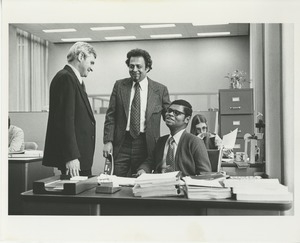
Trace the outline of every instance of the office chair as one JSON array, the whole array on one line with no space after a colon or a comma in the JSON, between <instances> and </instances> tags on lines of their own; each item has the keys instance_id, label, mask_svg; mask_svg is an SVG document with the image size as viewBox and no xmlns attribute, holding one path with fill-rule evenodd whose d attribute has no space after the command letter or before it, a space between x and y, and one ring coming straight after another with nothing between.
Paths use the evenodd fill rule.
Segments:
<instances>
[{"instance_id":1,"label":"office chair","mask_svg":"<svg viewBox=\"0 0 300 243\"><path fill-rule=\"evenodd\" d=\"M222 158L223 149L207 149L209 159L211 164L212 172L220 172L220 170Z\"/></svg>"},{"instance_id":2,"label":"office chair","mask_svg":"<svg viewBox=\"0 0 300 243\"><path fill-rule=\"evenodd\" d=\"M24 149L27 150L37 150L38 146L37 143L33 142L24 142Z\"/></svg>"}]
</instances>

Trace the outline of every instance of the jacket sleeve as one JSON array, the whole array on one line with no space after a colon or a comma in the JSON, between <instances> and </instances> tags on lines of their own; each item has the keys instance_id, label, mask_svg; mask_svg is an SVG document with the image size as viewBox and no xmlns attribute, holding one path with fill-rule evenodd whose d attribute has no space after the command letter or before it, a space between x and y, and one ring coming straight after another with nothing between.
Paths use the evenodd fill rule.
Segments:
<instances>
[{"instance_id":1,"label":"jacket sleeve","mask_svg":"<svg viewBox=\"0 0 300 243\"><path fill-rule=\"evenodd\" d=\"M114 136L115 126L116 120L115 122L116 116L116 105L117 95L117 82L116 82L113 88L112 93L110 97L109 106L106 113L105 121L104 125L103 142L105 144L108 142L113 142Z\"/></svg>"},{"instance_id":2,"label":"jacket sleeve","mask_svg":"<svg viewBox=\"0 0 300 243\"><path fill-rule=\"evenodd\" d=\"M57 129L58 139L59 142L62 147L61 152L62 150L62 156L66 162L80 157L80 154L78 146L76 137L75 124L74 119L75 121L75 106L76 92L76 88L72 79L69 75L64 75L62 78L65 80L62 82L57 82L55 89L52 91L55 92L56 100L55 107L56 105L56 111L54 115L54 129Z\"/></svg>"},{"instance_id":3,"label":"jacket sleeve","mask_svg":"<svg viewBox=\"0 0 300 243\"><path fill-rule=\"evenodd\" d=\"M211 166L207 151L207 150L203 141L203 140L200 139L196 137L194 144L195 144L194 150L195 148L194 155L196 171L196 175L198 175L202 172L211 172Z\"/></svg>"},{"instance_id":4,"label":"jacket sleeve","mask_svg":"<svg viewBox=\"0 0 300 243\"><path fill-rule=\"evenodd\" d=\"M146 160L141 164L137 170L137 171L142 169L147 173L152 173L153 169L154 171L155 165L155 149L154 152L149 155L148 156Z\"/></svg>"},{"instance_id":5,"label":"jacket sleeve","mask_svg":"<svg viewBox=\"0 0 300 243\"><path fill-rule=\"evenodd\" d=\"M152 153L150 153L144 162L139 166L138 170L142 169L147 173L152 173L152 171L158 169L155 167L157 167L159 163L162 158L159 158L159 151L158 151L161 146L162 146L162 142L161 138L159 138Z\"/></svg>"},{"instance_id":6,"label":"jacket sleeve","mask_svg":"<svg viewBox=\"0 0 300 243\"><path fill-rule=\"evenodd\" d=\"M169 106L171 102L170 103L169 93L167 87L164 86L162 100L162 107L163 105L162 116L163 120L165 120L165 115L166 111Z\"/></svg>"}]
</instances>

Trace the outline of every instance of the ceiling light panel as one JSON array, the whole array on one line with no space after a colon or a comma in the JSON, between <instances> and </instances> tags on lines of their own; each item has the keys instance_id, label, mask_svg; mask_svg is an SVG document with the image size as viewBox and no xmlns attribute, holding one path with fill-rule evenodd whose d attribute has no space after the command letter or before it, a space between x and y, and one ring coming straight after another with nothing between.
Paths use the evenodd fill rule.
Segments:
<instances>
[{"instance_id":1,"label":"ceiling light panel","mask_svg":"<svg viewBox=\"0 0 300 243\"><path fill-rule=\"evenodd\" d=\"M90 41L93 39L89 38L62 38L61 40L65 42L69 42L84 41Z\"/></svg>"},{"instance_id":2,"label":"ceiling light panel","mask_svg":"<svg viewBox=\"0 0 300 243\"><path fill-rule=\"evenodd\" d=\"M115 36L111 37L105 37L106 40L125 40L136 39L136 36Z\"/></svg>"},{"instance_id":3,"label":"ceiling light panel","mask_svg":"<svg viewBox=\"0 0 300 243\"><path fill-rule=\"evenodd\" d=\"M69 32L76 32L77 30L73 28L70 28L66 29L47 29L43 30L43 32L48 33L54 33Z\"/></svg>"},{"instance_id":4,"label":"ceiling light panel","mask_svg":"<svg viewBox=\"0 0 300 243\"><path fill-rule=\"evenodd\" d=\"M110 27L91 27L90 29L93 31L100 31L115 30L121 30L126 28L123 26L112 26Z\"/></svg>"},{"instance_id":5,"label":"ceiling light panel","mask_svg":"<svg viewBox=\"0 0 300 243\"><path fill-rule=\"evenodd\" d=\"M161 34L157 35L150 35L151 38L175 38L182 37L182 34Z\"/></svg>"},{"instance_id":6,"label":"ceiling light panel","mask_svg":"<svg viewBox=\"0 0 300 243\"><path fill-rule=\"evenodd\" d=\"M176 27L176 25L174 24L152 24L150 25L140 25L140 27L145 29L148 28L169 28Z\"/></svg>"},{"instance_id":7,"label":"ceiling light panel","mask_svg":"<svg viewBox=\"0 0 300 243\"><path fill-rule=\"evenodd\" d=\"M230 23L192 23L193 26L204 26L219 25L227 25Z\"/></svg>"},{"instance_id":8,"label":"ceiling light panel","mask_svg":"<svg viewBox=\"0 0 300 243\"><path fill-rule=\"evenodd\" d=\"M197 36L201 37L205 37L220 36L224 36L232 34L229 32L211 32L209 33L197 33Z\"/></svg>"}]
</instances>

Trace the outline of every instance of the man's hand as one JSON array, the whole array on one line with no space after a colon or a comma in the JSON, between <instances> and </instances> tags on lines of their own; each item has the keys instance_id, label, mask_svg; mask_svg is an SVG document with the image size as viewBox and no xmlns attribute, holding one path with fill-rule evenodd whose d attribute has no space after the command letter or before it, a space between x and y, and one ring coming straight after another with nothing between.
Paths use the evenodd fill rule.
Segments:
<instances>
[{"instance_id":1,"label":"man's hand","mask_svg":"<svg viewBox=\"0 0 300 243\"><path fill-rule=\"evenodd\" d=\"M210 138L208 137L210 137L209 134L210 133L202 133L198 135L200 137L198 138L204 139L206 137Z\"/></svg>"},{"instance_id":2,"label":"man's hand","mask_svg":"<svg viewBox=\"0 0 300 243\"><path fill-rule=\"evenodd\" d=\"M137 171L136 176L137 177L145 173L146 173L143 169L139 169L141 170Z\"/></svg>"},{"instance_id":3,"label":"man's hand","mask_svg":"<svg viewBox=\"0 0 300 243\"><path fill-rule=\"evenodd\" d=\"M103 148L103 157L107 158L110 153L111 155L113 151L113 147L112 142L109 142L105 144Z\"/></svg>"},{"instance_id":4,"label":"man's hand","mask_svg":"<svg viewBox=\"0 0 300 243\"><path fill-rule=\"evenodd\" d=\"M76 160L72 160L66 163L66 172L67 176L69 173L71 176L72 177L81 175L79 174L80 168L80 163L78 159L74 159Z\"/></svg>"}]
</instances>

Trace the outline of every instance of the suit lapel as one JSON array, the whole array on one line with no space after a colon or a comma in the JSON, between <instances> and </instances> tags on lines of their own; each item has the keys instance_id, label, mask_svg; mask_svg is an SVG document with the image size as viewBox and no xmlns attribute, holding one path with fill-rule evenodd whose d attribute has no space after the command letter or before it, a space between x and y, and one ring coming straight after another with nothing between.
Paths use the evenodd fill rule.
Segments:
<instances>
[{"instance_id":1,"label":"suit lapel","mask_svg":"<svg viewBox=\"0 0 300 243\"><path fill-rule=\"evenodd\" d=\"M184 130L180 138L179 142L177 146L177 148L175 156L175 161L178 161L178 157L179 149L185 147L181 144L184 143L184 138L186 134L186 130Z\"/></svg>"},{"instance_id":2,"label":"suit lapel","mask_svg":"<svg viewBox=\"0 0 300 243\"><path fill-rule=\"evenodd\" d=\"M131 90L132 86L132 82L130 78L128 78L122 83L123 87L123 88L119 89L121 90L121 97L124 109L126 116L127 119L128 117L129 110L130 98Z\"/></svg>"},{"instance_id":3,"label":"suit lapel","mask_svg":"<svg viewBox=\"0 0 300 243\"><path fill-rule=\"evenodd\" d=\"M165 145L169 136L170 135L166 135L162 137L158 140L156 147L157 148L158 148L156 152L157 152L156 159L158 162L158 163L155 170L157 171L158 169L161 170L163 162L163 158Z\"/></svg>"},{"instance_id":4,"label":"suit lapel","mask_svg":"<svg viewBox=\"0 0 300 243\"><path fill-rule=\"evenodd\" d=\"M148 80L148 94L147 101L146 116L146 120L150 120L149 119L153 112L157 104L158 96L156 87L153 82L149 77Z\"/></svg>"},{"instance_id":5,"label":"suit lapel","mask_svg":"<svg viewBox=\"0 0 300 243\"><path fill-rule=\"evenodd\" d=\"M78 79L76 75L72 69L73 68L71 68L67 65L66 64L65 69L73 76L73 80L74 79L79 91L82 98L90 115L90 117L94 120L95 120L93 112L91 108L90 103L88 99L88 97L86 93L87 92L84 92Z\"/></svg>"}]
</instances>

